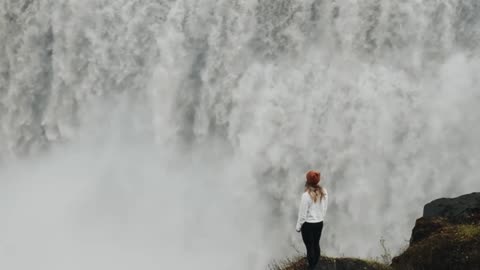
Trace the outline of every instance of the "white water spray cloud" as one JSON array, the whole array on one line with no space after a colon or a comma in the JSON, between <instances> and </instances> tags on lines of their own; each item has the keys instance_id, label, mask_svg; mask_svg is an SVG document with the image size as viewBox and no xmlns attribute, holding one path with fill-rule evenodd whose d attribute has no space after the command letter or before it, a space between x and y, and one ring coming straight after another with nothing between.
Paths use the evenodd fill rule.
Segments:
<instances>
[{"instance_id":1,"label":"white water spray cloud","mask_svg":"<svg viewBox=\"0 0 480 270\"><path fill-rule=\"evenodd\" d=\"M126 1L102 1L4 1L1 22L0 131L0 155L5 161L0 173L1 214L7 221L1 224L0 267L11 269L120 269L195 268L262 269L269 259L288 254L292 242L301 249L300 237L294 232L295 212L304 172L312 167L320 170L332 201L322 241L323 250L332 255L374 256L380 253L378 241L383 236L394 250L402 246L425 203L440 196L452 196L480 189L478 178L480 120L478 80L480 65L478 46L478 9L473 1L453 1L386 3L378 1L346 4L333 1L232 1ZM36 152L35 157L13 163L12 155ZM44 155L43 148L63 142L68 142Z\"/></svg>"}]
</instances>

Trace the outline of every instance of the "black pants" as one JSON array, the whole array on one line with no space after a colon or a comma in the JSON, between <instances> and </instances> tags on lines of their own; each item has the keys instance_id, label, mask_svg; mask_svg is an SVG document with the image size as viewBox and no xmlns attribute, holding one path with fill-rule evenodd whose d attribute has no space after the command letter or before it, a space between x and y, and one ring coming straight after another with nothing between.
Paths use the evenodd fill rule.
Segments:
<instances>
[{"instance_id":1,"label":"black pants","mask_svg":"<svg viewBox=\"0 0 480 270\"><path fill-rule=\"evenodd\" d=\"M304 243L306 247L307 253L307 258L309 266L309 269L314 269L318 262L320 258L320 240L323 227L323 222L318 223L304 223L301 229L302 237Z\"/></svg>"}]
</instances>

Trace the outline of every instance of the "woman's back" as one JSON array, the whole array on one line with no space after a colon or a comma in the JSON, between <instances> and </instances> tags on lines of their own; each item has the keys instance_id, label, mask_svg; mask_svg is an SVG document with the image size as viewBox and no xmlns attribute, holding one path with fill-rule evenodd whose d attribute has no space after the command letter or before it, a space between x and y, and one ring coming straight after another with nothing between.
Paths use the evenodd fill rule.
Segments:
<instances>
[{"instance_id":1,"label":"woman's back","mask_svg":"<svg viewBox=\"0 0 480 270\"><path fill-rule=\"evenodd\" d=\"M303 192L301 202L305 202L307 207L306 212L305 218L305 222L315 223L323 221L326 214L327 206L328 201L327 203L328 196L327 192L325 188L323 188L323 193L324 195L319 198L317 198L316 203L314 200L311 195L309 191Z\"/></svg>"}]
</instances>

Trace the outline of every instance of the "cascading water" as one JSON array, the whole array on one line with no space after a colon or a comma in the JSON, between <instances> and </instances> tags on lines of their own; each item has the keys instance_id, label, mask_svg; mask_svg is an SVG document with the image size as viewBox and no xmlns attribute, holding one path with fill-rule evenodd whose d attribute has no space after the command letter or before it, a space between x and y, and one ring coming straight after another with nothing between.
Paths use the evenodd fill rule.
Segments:
<instances>
[{"instance_id":1,"label":"cascading water","mask_svg":"<svg viewBox=\"0 0 480 270\"><path fill-rule=\"evenodd\" d=\"M330 195L330 206L322 241L323 251L330 255L378 256L381 237L393 251L404 246L415 219L421 214L422 206L433 198L457 195L480 189L480 126L480 76L480 4L477 0L461 1L439 0L435 1L235 0L169 1L127 0L2 0L0 12L0 255L0 268L5 269L264 269L270 259L291 255L292 245L302 249L299 236L294 231L296 208L306 169L319 169Z\"/></svg>"}]
</instances>

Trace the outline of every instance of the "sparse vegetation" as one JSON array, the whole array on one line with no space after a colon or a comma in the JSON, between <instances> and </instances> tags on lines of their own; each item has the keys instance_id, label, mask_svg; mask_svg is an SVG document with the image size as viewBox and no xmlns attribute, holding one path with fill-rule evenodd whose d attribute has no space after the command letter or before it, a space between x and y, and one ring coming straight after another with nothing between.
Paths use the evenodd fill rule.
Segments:
<instances>
[{"instance_id":1,"label":"sparse vegetation","mask_svg":"<svg viewBox=\"0 0 480 270\"><path fill-rule=\"evenodd\" d=\"M459 237L460 239L468 241L469 240L476 239L480 238L480 226L478 225L458 225L456 229L457 232L456 233Z\"/></svg>"},{"instance_id":2,"label":"sparse vegetation","mask_svg":"<svg viewBox=\"0 0 480 270\"><path fill-rule=\"evenodd\" d=\"M291 258L287 259L281 262L272 262L269 266L269 270L304 270L306 265L306 263L305 258L298 256L299 257Z\"/></svg>"},{"instance_id":3,"label":"sparse vegetation","mask_svg":"<svg viewBox=\"0 0 480 270\"><path fill-rule=\"evenodd\" d=\"M386 263L381 263L374 260L364 260L365 262L375 269L382 270L389 270L393 269L388 265L392 262L390 261Z\"/></svg>"},{"instance_id":4,"label":"sparse vegetation","mask_svg":"<svg viewBox=\"0 0 480 270\"><path fill-rule=\"evenodd\" d=\"M318 269L348 269L355 270L359 269L372 270L391 270L391 267L389 266L373 260L363 260L355 258L342 258L322 257L319 265ZM273 264L268 268L271 270L302 270L306 269L306 260L302 257L286 260L285 262Z\"/></svg>"},{"instance_id":5,"label":"sparse vegetation","mask_svg":"<svg viewBox=\"0 0 480 270\"><path fill-rule=\"evenodd\" d=\"M380 256L381 262L384 264L388 265L391 263L392 259L392 255L390 249L387 248L385 243L385 239L382 237L380 240L380 244L383 251L383 252Z\"/></svg>"}]
</instances>

